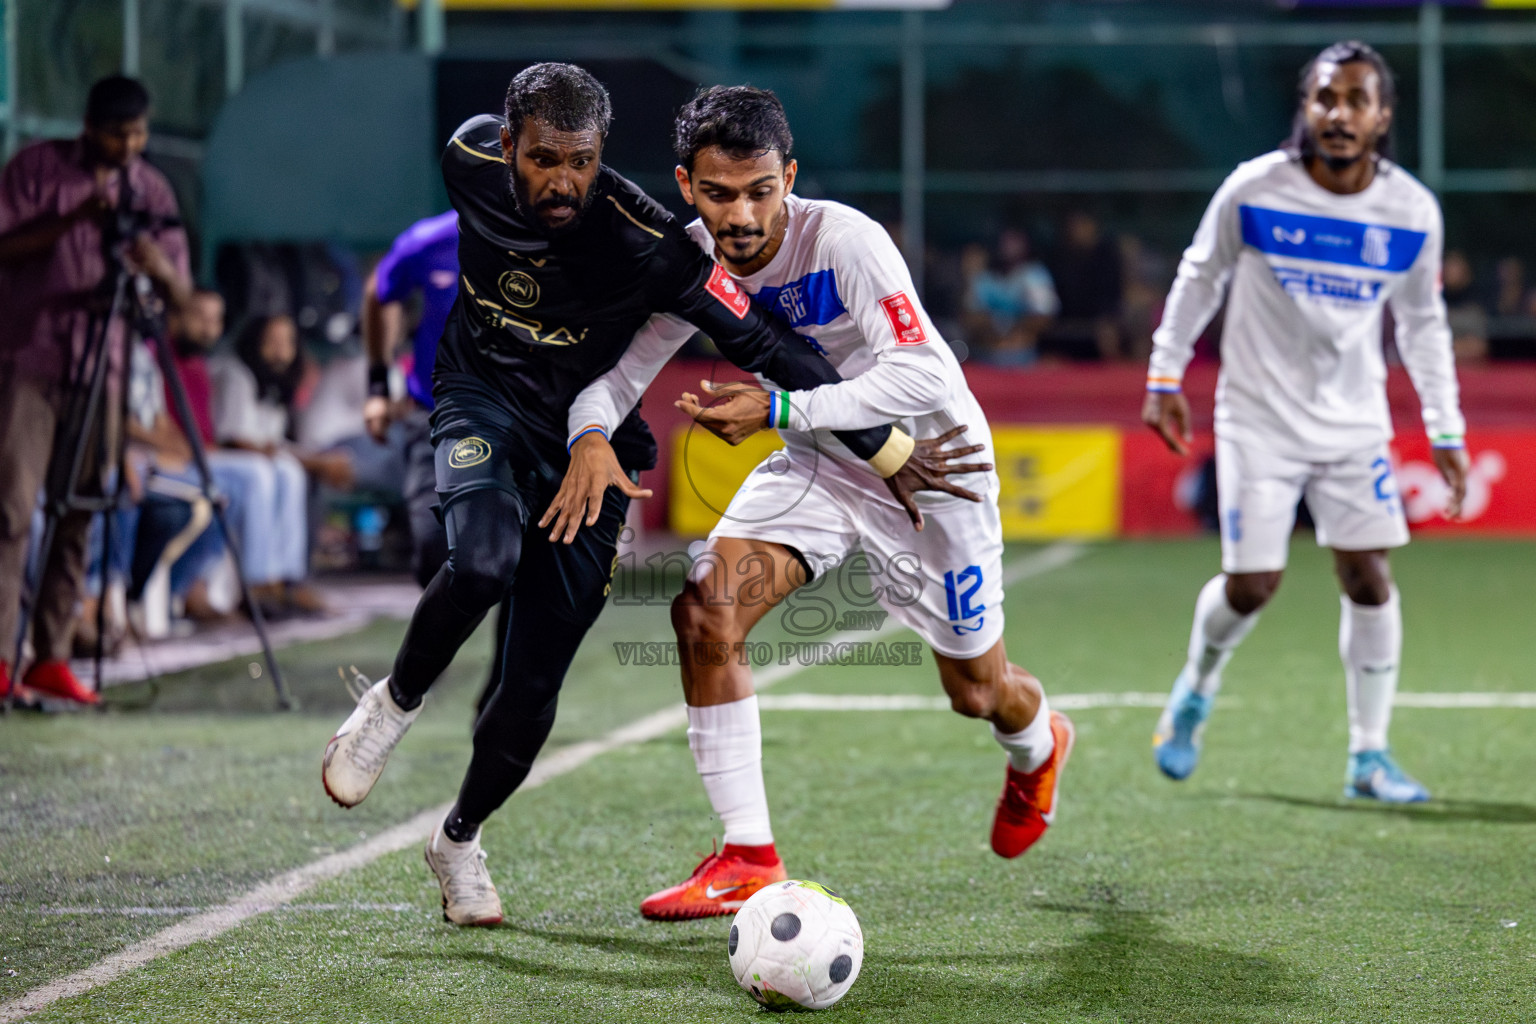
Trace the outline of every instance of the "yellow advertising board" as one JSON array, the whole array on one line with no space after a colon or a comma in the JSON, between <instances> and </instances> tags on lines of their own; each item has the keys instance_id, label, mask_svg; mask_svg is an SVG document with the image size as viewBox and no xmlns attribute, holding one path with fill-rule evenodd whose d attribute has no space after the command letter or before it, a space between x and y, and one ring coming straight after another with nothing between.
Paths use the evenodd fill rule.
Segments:
<instances>
[{"instance_id":1,"label":"yellow advertising board","mask_svg":"<svg viewBox=\"0 0 1536 1024\"><path fill-rule=\"evenodd\" d=\"M993 431L997 470L1001 481L1000 504L1004 537L1010 541L1064 538L1108 538L1119 534L1121 500L1121 446L1119 430L1112 427L1067 427L994 425ZM783 444L776 433L764 430L735 449L701 428L680 427L673 433L669 488L669 520L672 530L684 536L703 536L710 531L751 469Z\"/></svg>"},{"instance_id":2,"label":"yellow advertising board","mask_svg":"<svg viewBox=\"0 0 1536 1024\"><path fill-rule=\"evenodd\" d=\"M713 528L739 487L754 467L784 445L776 431L762 430L734 448L699 426L679 426L672 435L672 456L669 474L669 521L672 531L682 536L705 536Z\"/></svg>"},{"instance_id":3,"label":"yellow advertising board","mask_svg":"<svg viewBox=\"0 0 1536 1024\"><path fill-rule=\"evenodd\" d=\"M1107 538L1117 535L1120 525L1121 450L1120 431L1112 427L1068 427L993 425L996 468L1001 482L1000 504L1003 532L1007 540L1033 540L1063 538Z\"/></svg>"}]
</instances>

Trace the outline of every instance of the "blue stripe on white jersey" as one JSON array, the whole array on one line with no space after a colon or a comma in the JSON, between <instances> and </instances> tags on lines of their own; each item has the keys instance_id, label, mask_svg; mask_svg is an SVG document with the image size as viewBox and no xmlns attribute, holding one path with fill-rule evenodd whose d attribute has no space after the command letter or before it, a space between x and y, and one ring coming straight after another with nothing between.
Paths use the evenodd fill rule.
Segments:
<instances>
[{"instance_id":1,"label":"blue stripe on white jersey","mask_svg":"<svg viewBox=\"0 0 1536 1024\"><path fill-rule=\"evenodd\" d=\"M1239 209L1243 242L1268 255L1324 262L1394 273L1406 272L1414 263L1426 239L1426 233L1406 229L1296 213L1243 204Z\"/></svg>"},{"instance_id":2,"label":"blue stripe on white jersey","mask_svg":"<svg viewBox=\"0 0 1536 1024\"><path fill-rule=\"evenodd\" d=\"M838 292L835 269L829 267L803 276L782 286L764 286L752 295L756 301L773 311L795 328L828 324L847 312Z\"/></svg>"}]
</instances>

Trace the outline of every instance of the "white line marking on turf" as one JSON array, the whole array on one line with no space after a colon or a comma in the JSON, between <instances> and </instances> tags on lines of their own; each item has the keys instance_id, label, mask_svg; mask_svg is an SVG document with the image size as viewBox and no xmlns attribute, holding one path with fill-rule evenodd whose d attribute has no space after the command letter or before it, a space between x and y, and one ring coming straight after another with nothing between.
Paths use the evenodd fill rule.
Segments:
<instances>
[{"instance_id":1,"label":"white line marking on turf","mask_svg":"<svg viewBox=\"0 0 1536 1024\"><path fill-rule=\"evenodd\" d=\"M828 712L861 711L949 711L950 703L947 697L923 695L891 695L803 693L760 696L759 707L766 711L805 711ZM1480 692L1448 693L1399 692L1393 706L1404 708L1457 709L1536 709L1536 692L1484 693ZM1084 710L1110 707L1163 708L1168 694L1145 692L1121 692L1117 693L1048 693L1050 707L1061 710ZM1242 707L1238 699L1226 698L1221 705L1228 709Z\"/></svg>"},{"instance_id":2,"label":"white line marking on turf","mask_svg":"<svg viewBox=\"0 0 1536 1024\"><path fill-rule=\"evenodd\" d=\"M1536 709L1536 692L1397 692L1394 701L1394 707L1442 709Z\"/></svg>"},{"instance_id":3,"label":"white line marking on turf","mask_svg":"<svg viewBox=\"0 0 1536 1024\"><path fill-rule=\"evenodd\" d=\"M950 702L947 697L922 695L870 695L805 693L760 696L759 705L762 710L787 711L950 711ZM1050 707L1061 710L1081 710L1108 707L1160 708L1166 703L1167 695L1158 693L1132 692L1128 693L1048 694Z\"/></svg>"},{"instance_id":4,"label":"white line marking on turf","mask_svg":"<svg viewBox=\"0 0 1536 1024\"><path fill-rule=\"evenodd\" d=\"M201 912L208 908L197 906L127 907L95 906L45 907L39 908L39 913L46 916L123 916L127 917L180 916ZM418 905L401 903L346 902L342 903L292 903L274 907L273 911L296 913L356 912L360 913L399 912L415 912L419 910Z\"/></svg>"},{"instance_id":5,"label":"white line marking on turf","mask_svg":"<svg viewBox=\"0 0 1536 1024\"><path fill-rule=\"evenodd\" d=\"M13 1024L59 1000L83 994L167 954L216 937L257 915L278 909L317 884L366 865L386 855L425 841L433 827L449 812L451 802L424 811L358 845L286 873L256 887L220 907L184 920L87 968L45 984L0 1007L0 1024ZM685 704L679 703L614 730L599 739L581 742L553 751L536 762L521 790L533 788L576 769L604 752L657 738L687 723ZM1026 556L1004 571L1005 585L1049 572L1079 558L1086 550L1082 544L1058 543ZM780 665L756 675L755 686L761 690L815 665ZM902 631L904 627L889 620L879 631L851 631L828 637L831 644Z\"/></svg>"}]
</instances>

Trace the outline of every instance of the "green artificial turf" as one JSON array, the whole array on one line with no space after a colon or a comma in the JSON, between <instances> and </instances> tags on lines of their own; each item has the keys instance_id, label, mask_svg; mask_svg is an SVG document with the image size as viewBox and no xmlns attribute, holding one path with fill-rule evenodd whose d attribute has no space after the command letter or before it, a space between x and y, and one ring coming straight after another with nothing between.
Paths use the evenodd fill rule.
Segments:
<instances>
[{"instance_id":1,"label":"green artificial turf","mask_svg":"<svg viewBox=\"0 0 1536 1024\"><path fill-rule=\"evenodd\" d=\"M778 844L792 874L821 880L846 896L862 921L867 950L860 980L829 1018L878 1021L1143 1022L1528 1021L1536 1018L1536 886L1530 879L1536 824L1536 710L1398 710L1392 733L1399 760L1436 792L1430 805L1392 809L1340 799L1346 733L1337 642L1338 603L1326 556L1298 539L1287 583L1229 669L1198 772L1181 785L1158 776L1149 757L1155 709L1105 708L1072 712L1079 733L1056 826L1025 858L1004 863L985 844L1003 761L985 727L946 712L764 712L764 756ZM639 898L684 876L716 835L682 732L618 749L515 799L486 826L483 841L508 914L501 928L459 931L441 922L436 885L413 848L316 887L296 902L29 1018L41 1021L724 1021L760 1019L726 965L724 920L658 925L638 917ZM0 721L0 1002L88 964L203 908L452 797L468 754L469 715L488 653L484 635L472 640L364 805L346 812L327 801L318 782L319 752L349 706L336 666L385 671L401 626L384 622L355 637L283 652L301 711L279 715L243 661L113 693L111 713ZM1009 589L1009 652L1057 693L1165 690L1181 662L1195 592L1217 567L1214 542L1091 546L1077 561ZM1404 691L1536 691L1529 665L1529 594L1536 544L1420 541L1394 557L1405 610ZM589 739L679 700L675 668L621 666L612 644L667 638L665 603L609 608L571 671L553 744ZM775 693L938 694L930 658L920 667L817 667L779 681ZM770 616L762 637L784 640L783 623Z\"/></svg>"}]
</instances>

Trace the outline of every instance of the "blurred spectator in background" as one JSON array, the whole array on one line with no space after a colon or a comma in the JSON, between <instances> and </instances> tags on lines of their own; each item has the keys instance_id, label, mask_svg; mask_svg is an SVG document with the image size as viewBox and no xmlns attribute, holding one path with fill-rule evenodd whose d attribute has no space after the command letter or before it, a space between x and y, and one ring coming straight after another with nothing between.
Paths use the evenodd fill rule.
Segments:
<instances>
[{"instance_id":1,"label":"blurred spectator in background","mask_svg":"<svg viewBox=\"0 0 1536 1024\"><path fill-rule=\"evenodd\" d=\"M1518 316L1525 313L1525 278L1523 262L1518 257L1510 256L1499 260L1495 267L1496 287L1494 305L1494 312L1500 316Z\"/></svg>"},{"instance_id":2,"label":"blurred spectator in background","mask_svg":"<svg viewBox=\"0 0 1536 1024\"><path fill-rule=\"evenodd\" d=\"M175 420L168 415L169 389L147 343L135 343L131 357L128 381L126 489L131 501L113 514L110 551L103 551L108 539L100 515L94 518L91 547L93 558L89 595L83 603L74 639L74 653L81 658L93 655L98 642L96 606L102 595L118 587L127 603L128 617L142 627L146 618L140 605L153 574L163 565L167 572L166 615L173 614L174 605L181 603L200 575L224 552L223 536L212 525L212 505L202 493L189 441ZM100 645L110 654L127 626L118 615L116 601L108 601L107 632ZM108 566L103 586L102 562Z\"/></svg>"},{"instance_id":3,"label":"blurred spectator in background","mask_svg":"<svg viewBox=\"0 0 1536 1024\"><path fill-rule=\"evenodd\" d=\"M318 593L303 583L308 574L309 537L307 504L309 475L344 491L352 484L351 465L343 454L304 454L288 442L290 414L304 371L294 320L286 315L258 317L248 322L237 338L234 354L217 355L207 362L213 393L213 428L221 445L265 458L273 472L273 503L285 528L268 533L266 548L247 570L253 580L262 579L252 590L266 610L316 613L325 610Z\"/></svg>"},{"instance_id":4,"label":"blurred spectator in background","mask_svg":"<svg viewBox=\"0 0 1536 1024\"><path fill-rule=\"evenodd\" d=\"M1163 301L1173 274L1173 268L1165 258L1134 235L1124 234L1118 240L1123 276L1123 287L1120 322L1124 356L1142 362L1151 356L1152 333L1161 317Z\"/></svg>"},{"instance_id":5,"label":"blurred spectator in background","mask_svg":"<svg viewBox=\"0 0 1536 1024\"><path fill-rule=\"evenodd\" d=\"M1445 253L1442 271L1443 294L1453 338L1453 346L1456 362L1462 364L1486 361L1489 352L1488 333L1488 313L1476 296L1473 269L1465 254L1458 250L1452 250Z\"/></svg>"},{"instance_id":6,"label":"blurred spectator in background","mask_svg":"<svg viewBox=\"0 0 1536 1024\"><path fill-rule=\"evenodd\" d=\"M265 612L276 617L289 611L285 581L304 578L303 548L296 560L293 538L306 538L307 519L302 474L295 472L289 460L276 460L261 452L218 444L212 410L214 389L208 358L223 336L225 303L218 292L199 288L183 314L170 320L176 366L184 387L194 425L205 446L214 483L225 500L225 520L240 549L246 579ZM185 599L187 617L210 622L222 617L231 608L215 605L208 586L216 571L211 566L190 586ZM300 607L315 603L307 588L297 588ZM182 430L188 429L173 404L170 410Z\"/></svg>"},{"instance_id":7,"label":"blurred spectator in background","mask_svg":"<svg viewBox=\"0 0 1536 1024\"><path fill-rule=\"evenodd\" d=\"M103 229L126 184L132 193L134 209L163 220L180 214L166 177L141 160L148 138L149 94L140 82L117 75L97 81L88 94L81 136L32 144L16 154L0 176L0 692L9 692L31 523L66 401L67 383L84 348L91 313L99 304L108 266ZM67 666L86 559L91 513L78 511L62 517L31 608L36 660L23 681L31 689L85 703L96 703L98 695L81 684ZM143 272L169 307L184 303L190 288L186 236L179 227L159 227L125 240L120 254L126 265ZM99 445L89 444L81 490L100 492ZM120 317L108 328L108 346L120 354L124 323ZM99 430L107 436L108 464L117 427L110 418ZM121 366L109 391L121 394Z\"/></svg>"},{"instance_id":8,"label":"blurred spectator in background","mask_svg":"<svg viewBox=\"0 0 1536 1024\"><path fill-rule=\"evenodd\" d=\"M1123 297L1122 284L1122 258L1114 239L1102 233L1098 222L1089 212L1078 210L1067 215L1059 243L1048 262L1060 303L1059 319L1041 337L1040 350L1042 355L1054 355L1076 360L1112 359L1120 356L1119 322Z\"/></svg>"},{"instance_id":9,"label":"blurred spectator in background","mask_svg":"<svg viewBox=\"0 0 1536 1024\"><path fill-rule=\"evenodd\" d=\"M1036 359L1038 338L1060 307L1050 272L1039 262L1032 259L1027 234L1017 229L1003 230L992 253L978 245L967 246L962 255L962 268L966 282L961 314L967 342L977 356L996 365L1020 367L1031 365Z\"/></svg>"}]
</instances>

